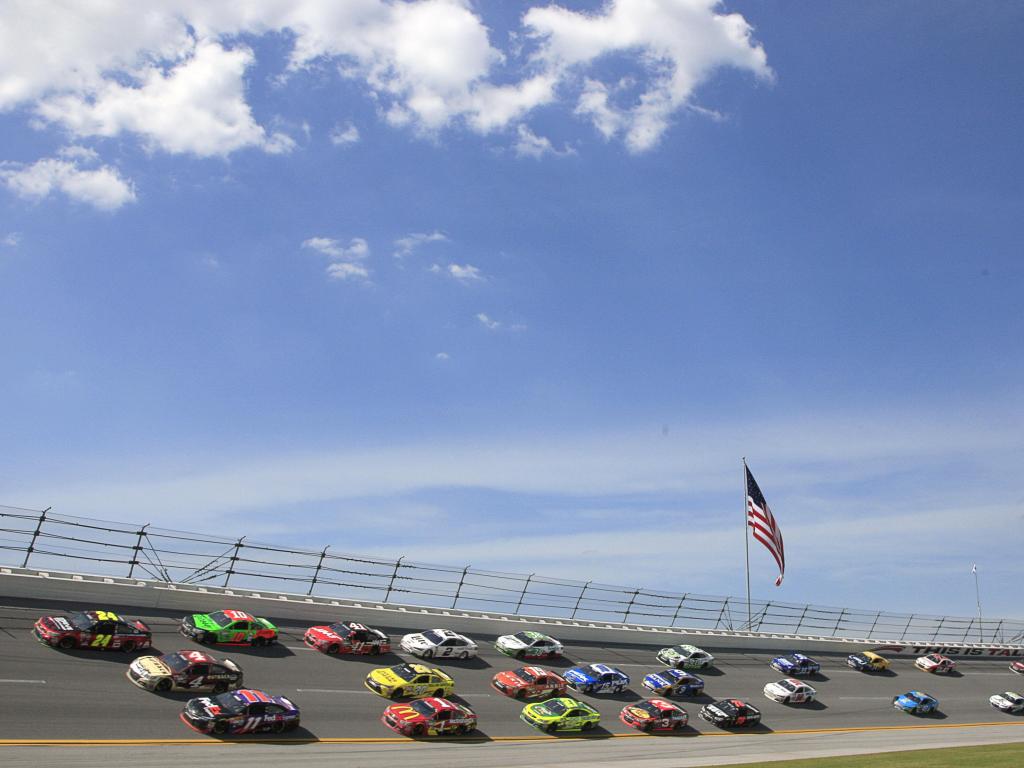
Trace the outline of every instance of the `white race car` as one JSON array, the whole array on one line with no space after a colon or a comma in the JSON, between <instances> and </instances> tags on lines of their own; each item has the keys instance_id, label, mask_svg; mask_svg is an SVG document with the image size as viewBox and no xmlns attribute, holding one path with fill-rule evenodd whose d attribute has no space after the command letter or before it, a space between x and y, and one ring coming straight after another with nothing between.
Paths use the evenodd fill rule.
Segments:
<instances>
[{"instance_id":1,"label":"white race car","mask_svg":"<svg viewBox=\"0 0 1024 768\"><path fill-rule=\"evenodd\" d=\"M1000 694L996 694L990 697L989 701L992 706L1004 712L1015 714L1024 713L1024 696L1014 692L1005 692Z\"/></svg>"},{"instance_id":2,"label":"white race car","mask_svg":"<svg viewBox=\"0 0 1024 768\"><path fill-rule=\"evenodd\" d=\"M940 674L953 672L957 664L951 659L938 653L933 653L922 657L918 657L915 662L915 666L924 671Z\"/></svg>"},{"instance_id":3,"label":"white race car","mask_svg":"<svg viewBox=\"0 0 1024 768\"><path fill-rule=\"evenodd\" d=\"M478 647L471 639L452 631L443 629L433 629L418 633L408 634L402 637L400 645L403 650L409 653L422 658L452 658L465 659L477 656Z\"/></svg>"},{"instance_id":4,"label":"white race car","mask_svg":"<svg viewBox=\"0 0 1024 768\"><path fill-rule=\"evenodd\" d=\"M563 652L563 645L550 636L534 631L526 631L498 637L494 647L501 653L521 659L530 658L553 658L561 656Z\"/></svg>"},{"instance_id":5,"label":"white race car","mask_svg":"<svg viewBox=\"0 0 1024 768\"><path fill-rule=\"evenodd\" d=\"M768 698L785 704L796 703L806 703L812 701L816 695L816 690L808 684L794 678L788 678L775 682L769 683L763 688L764 695Z\"/></svg>"}]
</instances>

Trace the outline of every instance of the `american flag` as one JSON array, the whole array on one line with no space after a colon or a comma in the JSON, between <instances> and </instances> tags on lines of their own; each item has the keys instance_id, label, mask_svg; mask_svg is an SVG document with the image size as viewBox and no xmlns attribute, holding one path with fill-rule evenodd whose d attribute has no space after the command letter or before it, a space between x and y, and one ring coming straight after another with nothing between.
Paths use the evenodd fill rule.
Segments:
<instances>
[{"instance_id":1,"label":"american flag","mask_svg":"<svg viewBox=\"0 0 1024 768\"><path fill-rule=\"evenodd\" d=\"M753 537L767 548L777 562L779 569L779 574L775 582L775 586L780 586L783 580L785 568L785 559L783 537L776 521L759 487L749 469L745 464L746 478L747 508L747 523L752 530Z\"/></svg>"}]
</instances>

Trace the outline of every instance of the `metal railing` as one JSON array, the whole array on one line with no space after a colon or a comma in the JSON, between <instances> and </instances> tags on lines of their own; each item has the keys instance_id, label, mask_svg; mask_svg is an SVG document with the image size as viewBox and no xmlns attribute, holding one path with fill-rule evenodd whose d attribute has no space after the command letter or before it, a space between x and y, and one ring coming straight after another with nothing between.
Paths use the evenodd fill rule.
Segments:
<instances>
[{"instance_id":1,"label":"metal railing","mask_svg":"<svg viewBox=\"0 0 1024 768\"><path fill-rule=\"evenodd\" d=\"M747 602L741 598L667 592L547 577L414 562L402 557L392 560L335 552L329 545L317 550L279 546L249 540L245 535L232 538L55 514L49 509L41 511L0 506L0 561L37 569L68 570L70 563L87 563L91 574L145 578L167 582L297 592L386 603L465 609L576 620L608 621L705 630L737 630L953 645L967 642L1024 643L1024 620L971 618L900 613L751 600L751 621L747 622Z\"/></svg>"}]
</instances>

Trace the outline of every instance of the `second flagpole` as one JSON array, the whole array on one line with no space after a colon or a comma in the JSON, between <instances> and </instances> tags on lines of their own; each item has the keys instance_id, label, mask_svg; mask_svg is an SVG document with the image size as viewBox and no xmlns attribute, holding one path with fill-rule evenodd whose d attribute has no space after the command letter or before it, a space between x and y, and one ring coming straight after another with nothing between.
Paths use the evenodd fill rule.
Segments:
<instances>
[{"instance_id":1,"label":"second flagpole","mask_svg":"<svg viewBox=\"0 0 1024 768\"><path fill-rule=\"evenodd\" d=\"M749 561L749 535L747 530L748 526L748 495L747 478L748 472L744 457L742 458L744 479L743 481L744 491L743 511L744 519L743 526L745 543L746 581L747 608L748 618L747 630L751 630L752 624L750 580Z\"/></svg>"}]
</instances>

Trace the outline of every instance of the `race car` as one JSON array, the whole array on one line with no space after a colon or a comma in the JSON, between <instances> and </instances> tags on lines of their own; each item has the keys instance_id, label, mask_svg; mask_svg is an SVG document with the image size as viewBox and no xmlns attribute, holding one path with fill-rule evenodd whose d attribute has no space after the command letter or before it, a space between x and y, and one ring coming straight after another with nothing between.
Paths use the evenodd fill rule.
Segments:
<instances>
[{"instance_id":1,"label":"race car","mask_svg":"<svg viewBox=\"0 0 1024 768\"><path fill-rule=\"evenodd\" d=\"M907 712L917 714L923 714L932 712L936 710L938 706L938 700L927 694L917 691L909 691L893 698L893 704L894 708Z\"/></svg>"},{"instance_id":2,"label":"race car","mask_svg":"<svg viewBox=\"0 0 1024 768\"><path fill-rule=\"evenodd\" d=\"M788 678L765 685L763 692L766 697L773 700L784 704L797 703L806 703L812 701L816 694L816 689L798 679Z\"/></svg>"},{"instance_id":3,"label":"race car","mask_svg":"<svg viewBox=\"0 0 1024 768\"><path fill-rule=\"evenodd\" d=\"M473 641L464 636L449 630L441 629L433 629L418 633L408 634L403 637L400 644L404 651L423 658L442 657L450 657L465 659L477 656L478 647Z\"/></svg>"},{"instance_id":4,"label":"race car","mask_svg":"<svg viewBox=\"0 0 1024 768\"><path fill-rule=\"evenodd\" d=\"M924 671L941 674L951 672L956 668L956 663L947 657L937 653L933 653L925 656L919 657L915 660L915 666Z\"/></svg>"},{"instance_id":5,"label":"race car","mask_svg":"<svg viewBox=\"0 0 1024 768\"><path fill-rule=\"evenodd\" d=\"M673 668L669 668L658 672L647 674L641 684L646 688L661 696L682 695L698 695L703 692L705 683L703 679L695 675Z\"/></svg>"},{"instance_id":6,"label":"race car","mask_svg":"<svg viewBox=\"0 0 1024 768\"><path fill-rule=\"evenodd\" d=\"M267 731L278 733L298 727L300 723L299 709L289 699L279 696L271 696L256 689L241 689L209 698L194 698L187 702L181 715L182 721L191 728L199 732L219 735L253 733Z\"/></svg>"},{"instance_id":7,"label":"race car","mask_svg":"<svg viewBox=\"0 0 1024 768\"><path fill-rule=\"evenodd\" d=\"M1024 674L1024 661L1014 661L1009 665L1009 669L1014 672L1020 674Z\"/></svg>"},{"instance_id":8,"label":"race car","mask_svg":"<svg viewBox=\"0 0 1024 768\"><path fill-rule=\"evenodd\" d=\"M131 682L139 687L147 690L165 692L173 690L210 690L216 694L242 687L243 671L230 659L219 660L201 651L184 650L159 656L145 656L135 659L130 665L126 675Z\"/></svg>"},{"instance_id":9,"label":"race car","mask_svg":"<svg viewBox=\"0 0 1024 768\"><path fill-rule=\"evenodd\" d=\"M686 726L688 722L688 713L680 707L662 699L656 698L625 706L620 712L619 719L626 725L646 732L657 731L674 731Z\"/></svg>"},{"instance_id":10,"label":"race car","mask_svg":"<svg viewBox=\"0 0 1024 768\"><path fill-rule=\"evenodd\" d=\"M104 650L119 650L127 652L152 647L152 631L142 620L125 619L110 611L97 610L73 612L64 615L40 617L35 623L32 631L37 640L45 644L63 649L88 648Z\"/></svg>"},{"instance_id":11,"label":"race car","mask_svg":"<svg viewBox=\"0 0 1024 768\"><path fill-rule=\"evenodd\" d=\"M787 656L783 656L772 659L769 666L782 673L795 677L816 674L820 672L821 667L819 663L801 653L794 653Z\"/></svg>"},{"instance_id":12,"label":"race car","mask_svg":"<svg viewBox=\"0 0 1024 768\"><path fill-rule=\"evenodd\" d=\"M477 715L465 705L458 704L443 698L431 697L406 703L390 705L382 714L381 721L388 727L399 734L412 737L462 735L472 732L477 726Z\"/></svg>"},{"instance_id":13,"label":"race car","mask_svg":"<svg viewBox=\"0 0 1024 768\"><path fill-rule=\"evenodd\" d=\"M752 726L758 724L761 719L761 712L750 704L738 699L725 699L704 706L699 712L701 718L719 727L727 727Z\"/></svg>"},{"instance_id":14,"label":"race car","mask_svg":"<svg viewBox=\"0 0 1024 768\"><path fill-rule=\"evenodd\" d=\"M1000 694L996 694L990 697L989 701L992 706L1004 712L1012 714L1019 714L1024 713L1024 696L1014 692L1005 692Z\"/></svg>"},{"instance_id":15,"label":"race car","mask_svg":"<svg viewBox=\"0 0 1024 768\"><path fill-rule=\"evenodd\" d=\"M670 666L680 669L705 669L710 667L714 661L714 656L707 652L692 645L683 644L659 650L657 654L658 660Z\"/></svg>"},{"instance_id":16,"label":"race car","mask_svg":"<svg viewBox=\"0 0 1024 768\"><path fill-rule=\"evenodd\" d=\"M541 702L527 704L521 712L520 719L532 726L548 733L559 731L588 731L600 722L600 713L589 705L569 697L560 697Z\"/></svg>"},{"instance_id":17,"label":"race car","mask_svg":"<svg viewBox=\"0 0 1024 768\"><path fill-rule=\"evenodd\" d=\"M498 672L492 679L492 686L505 695L515 698L531 698L553 696L561 696L565 694L567 686L565 679L553 672L537 666L529 666L510 671Z\"/></svg>"},{"instance_id":18,"label":"race car","mask_svg":"<svg viewBox=\"0 0 1024 768\"><path fill-rule=\"evenodd\" d=\"M524 631L509 635L501 636L496 639L495 649L502 653L519 659L532 658L553 658L561 656L563 652L563 645L547 635L533 631Z\"/></svg>"},{"instance_id":19,"label":"race car","mask_svg":"<svg viewBox=\"0 0 1024 768\"><path fill-rule=\"evenodd\" d=\"M371 671L364 680L367 689L386 698L419 697L431 696L437 698L449 695L454 691L454 679L438 669L432 669L420 664L402 664L388 668L378 668Z\"/></svg>"},{"instance_id":20,"label":"race car","mask_svg":"<svg viewBox=\"0 0 1024 768\"><path fill-rule=\"evenodd\" d=\"M565 672L564 677L568 685L575 690L586 693L603 693L608 692L617 693L623 691L630 683L630 677L616 668L603 664L591 664L581 667L573 667Z\"/></svg>"},{"instance_id":21,"label":"race car","mask_svg":"<svg viewBox=\"0 0 1024 768\"><path fill-rule=\"evenodd\" d=\"M858 671L883 671L889 669L890 661L871 651L865 651L860 653L852 654L847 657L847 665L852 668Z\"/></svg>"},{"instance_id":22,"label":"race car","mask_svg":"<svg viewBox=\"0 0 1024 768\"><path fill-rule=\"evenodd\" d=\"M278 637L278 629L266 619L257 618L246 612L234 610L222 610L208 614L193 614L182 619L179 630L183 636L201 643L258 646L274 643Z\"/></svg>"},{"instance_id":23,"label":"race car","mask_svg":"<svg viewBox=\"0 0 1024 768\"><path fill-rule=\"evenodd\" d=\"M358 623L350 622L337 622L330 625L312 626L304 634L304 642L311 647L328 654L367 654L376 655L391 652L390 638L385 633Z\"/></svg>"}]
</instances>

